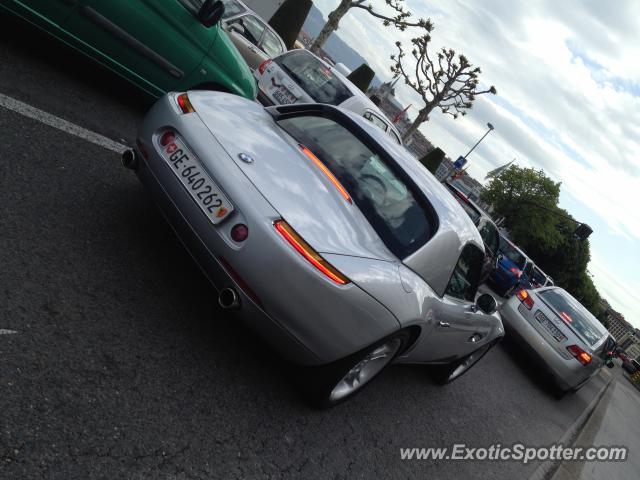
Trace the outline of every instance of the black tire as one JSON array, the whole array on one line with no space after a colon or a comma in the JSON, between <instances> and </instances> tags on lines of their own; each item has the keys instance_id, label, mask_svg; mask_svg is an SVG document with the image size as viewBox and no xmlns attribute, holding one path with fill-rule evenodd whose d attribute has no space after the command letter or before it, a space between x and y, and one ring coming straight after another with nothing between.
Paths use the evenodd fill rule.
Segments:
<instances>
[{"instance_id":1,"label":"black tire","mask_svg":"<svg viewBox=\"0 0 640 480\"><path fill-rule=\"evenodd\" d=\"M436 365L431 368L431 372L434 379L439 384L444 385L452 382L466 373L500 340L496 339L486 344L462 358L448 364L442 365ZM470 362L466 366L466 362ZM464 366L464 368L460 370L459 369Z\"/></svg>"},{"instance_id":2,"label":"black tire","mask_svg":"<svg viewBox=\"0 0 640 480\"><path fill-rule=\"evenodd\" d=\"M351 398L362 390L385 369L389 366L398 355L405 351L411 339L410 331L403 330L395 333L350 356L327 365L316 367L310 367L302 368L298 373L298 382L308 402L314 407L323 409L335 406ZM366 364L376 362L379 358L370 358L377 350L379 355L385 352L384 362L377 370L364 378L356 376L352 372L358 367L362 368L361 364L367 360ZM350 381L357 384L351 391L347 391ZM340 389L341 383L345 388ZM388 351L382 351L388 347Z\"/></svg>"}]
</instances>

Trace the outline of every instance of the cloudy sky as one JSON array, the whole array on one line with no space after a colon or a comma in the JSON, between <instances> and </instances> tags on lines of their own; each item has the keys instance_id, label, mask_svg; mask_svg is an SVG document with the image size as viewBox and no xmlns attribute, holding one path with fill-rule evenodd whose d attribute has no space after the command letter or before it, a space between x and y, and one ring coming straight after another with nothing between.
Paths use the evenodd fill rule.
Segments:
<instances>
[{"instance_id":1,"label":"cloudy sky","mask_svg":"<svg viewBox=\"0 0 640 480\"><path fill-rule=\"evenodd\" d=\"M420 130L452 158L464 154L486 130L486 123L491 122L496 128L469 158L471 175L482 182L488 171L514 158L519 166L541 168L556 181L562 181L560 205L595 230L590 238L592 254L589 270L600 293L634 325L640 326L640 153L640 0L404 0L416 17L431 17L436 27L432 35L432 48L450 47L466 55L472 63L482 68L481 83L497 86L498 96L481 96L466 117L455 120L438 112ZM354 8L342 21L338 34L359 51L382 78L390 78L389 57L395 50L395 41L415 37L415 31L399 32ZM405 104L419 105L419 99L403 86L395 95ZM315 0L314 4L326 15L337 5L338 0ZM383 0L371 0L375 8L385 4Z\"/></svg>"}]
</instances>

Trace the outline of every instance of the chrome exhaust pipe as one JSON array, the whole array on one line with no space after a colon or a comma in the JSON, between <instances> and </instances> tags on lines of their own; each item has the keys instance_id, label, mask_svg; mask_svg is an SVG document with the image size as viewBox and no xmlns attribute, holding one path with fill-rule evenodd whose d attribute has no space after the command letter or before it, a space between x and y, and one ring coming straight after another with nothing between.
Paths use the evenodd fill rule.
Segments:
<instances>
[{"instance_id":1,"label":"chrome exhaust pipe","mask_svg":"<svg viewBox=\"0 0 640 480\"><path fill-rule=\"evenodd\" d=\"M127 149L122 153L121 160L122 165L126 168L131 170L136 171L138 167L138 158L136 152L132 149Z\"/></svg>"},{"instance_id":2,"label":"chrome exhaust pipe","mask_svg":"<svg viewBox=\"0 0 640 480\"><path fill-rule=\"evenodd\" d=\"M240 299L237 293L234 289L230 288L223 288L219 293L218 298L218 302L221 307L226 310L238 310L240 307Z\"/></svg>"}]
</instances>

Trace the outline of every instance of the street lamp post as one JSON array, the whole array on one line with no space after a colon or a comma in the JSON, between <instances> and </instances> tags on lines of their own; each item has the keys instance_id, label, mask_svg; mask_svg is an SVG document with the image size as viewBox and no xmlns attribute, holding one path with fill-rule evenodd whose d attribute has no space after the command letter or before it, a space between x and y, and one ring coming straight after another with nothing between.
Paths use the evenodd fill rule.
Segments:
<instances>
[{"instance_id":1,"label":"street lamp post","mask_svg":"<svg viewBox=\"0 0 640 480\"><path fill-rule=\"evenodd\" d=\"M463 157L459 157L456 163L462 161L459 167L454 165L454 170L449 177L448 174L443 181L447 181L447 179L455 180L458 176L462 175L464 171L462 168L467 162L467 158L473 151L484 139L494 128L494 127L491 123L487 123L488 130L476 143Z\"/></svg>"},{"instance_id":2,"label":"street lamp post","mask_svg":"<svg viewBox=\"0 0 640 480\"><path fill-rule=\"evenodd\" d=\"M469 151L463 158L467 158L473 151L483 140L493 129L494 131L494 127L491 123L487 123L488 130Z\"/></svg>"}]
</instances>

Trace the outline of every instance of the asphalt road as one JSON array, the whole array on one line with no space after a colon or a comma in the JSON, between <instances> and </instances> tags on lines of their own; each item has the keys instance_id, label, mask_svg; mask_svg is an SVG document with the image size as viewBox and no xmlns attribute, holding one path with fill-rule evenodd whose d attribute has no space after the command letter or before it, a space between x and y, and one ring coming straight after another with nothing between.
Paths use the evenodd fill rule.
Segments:
<instances>
[{"instance_id":1,"label":"asphalt road","mask_svg":"<svg viewBox=\"0 0 640 480\"><path fill-rule=\"evenodd\" d=\"M351 401L327 411L312 410L303 403L287 377L287 366L234 318L216 308L216 294L179 243L134 176L120 166L117 154L0 107L0 329L18 332L0 335L0 479L68 479L359 478L527 478L537 464L400 461L400 447L509 444L547 445L559 439L605 383L598 377L579 392L557 401L528 361L506 343L495 348L467 375L445 388L434 385L424 368L392 367L365 392ZM34 35L15 23L0 31L0 92L117 140L132 141L137 123L151 102L132 87L41 35Z\"/></svg>"}]
</instances>

